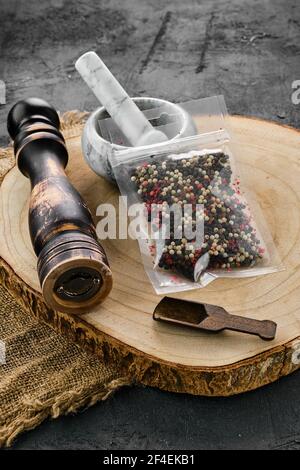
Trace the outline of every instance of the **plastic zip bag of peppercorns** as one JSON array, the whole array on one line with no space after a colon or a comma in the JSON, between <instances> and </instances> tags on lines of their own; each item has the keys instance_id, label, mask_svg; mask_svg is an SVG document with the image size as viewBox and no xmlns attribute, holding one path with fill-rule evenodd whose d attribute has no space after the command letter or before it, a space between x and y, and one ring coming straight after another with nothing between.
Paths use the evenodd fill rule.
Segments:
<instances>
[{"instance_id":1,"label":"plastic zip bag of peppercorns","mask_svg":"<svg viewBox=\"0 0 300 470\"><path fill-rule=\"evenodd\" d=\"M242 188L230 146L230 138L226 132L220 131L203 135L155 145L142 151L130 152L128 157L124 154L112 162L113 170L122 193L128 197L129 204L140 202L143 206L143 216L149 228L147 237L139 239L140 247L145 268L157 293L174 292L204 286L218 277L242 277L259 275L279 270L279 263L274 257L275 250L265 224L257 224L257 220ZM263 216L255 212L260 221Z\"/></svg>"}]
</instances>

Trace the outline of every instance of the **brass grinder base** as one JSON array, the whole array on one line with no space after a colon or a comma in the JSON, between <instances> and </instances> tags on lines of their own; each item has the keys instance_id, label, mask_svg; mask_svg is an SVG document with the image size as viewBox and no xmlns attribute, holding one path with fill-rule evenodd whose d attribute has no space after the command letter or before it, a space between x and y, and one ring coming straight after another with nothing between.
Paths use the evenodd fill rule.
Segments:
<instances>
[{"instance_id":1,"label":"brass grinder base","mask_svg":"<svg viewBox=\"0 0 300 470\"><path fill-rule=\"evenodd\" d=\"M70 313L81 313L85 312L103 300L108 294L112 287L112 275L105 255L97 242L88 235L76 231L72 232L67 232L57 236L45 245L39 256L38 263L38 272L44 299L47 304L55 310Z\"/></svg>"}]
</instances>

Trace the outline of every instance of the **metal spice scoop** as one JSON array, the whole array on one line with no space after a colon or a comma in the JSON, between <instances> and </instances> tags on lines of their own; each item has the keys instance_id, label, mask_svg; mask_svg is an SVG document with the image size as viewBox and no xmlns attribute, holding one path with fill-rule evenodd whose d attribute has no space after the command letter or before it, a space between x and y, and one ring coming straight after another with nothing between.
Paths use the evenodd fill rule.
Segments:
<instances>
[{"instance_id":1,"label":"metal spice scoop","mask_svg":"<svg viewBox=\"0 0 300 470\"><path fill-rule=\"evenodd\" d=\"M219 332L226 329L258 336L264 340L273 340L275 337L277 326L275 322L268 320L257 320L230 314L223 308L219 306L208 304L204 304L166 297L164 297L155 308L153 315L154 320L191 327L212 332Z\"/></svg>"}]
</instances>

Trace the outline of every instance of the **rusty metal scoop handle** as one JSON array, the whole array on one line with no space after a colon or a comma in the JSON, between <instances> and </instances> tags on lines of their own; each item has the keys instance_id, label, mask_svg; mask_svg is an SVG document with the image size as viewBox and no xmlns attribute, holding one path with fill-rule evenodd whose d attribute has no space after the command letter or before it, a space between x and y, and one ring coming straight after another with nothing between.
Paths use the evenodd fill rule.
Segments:
<instances>
[{"instance_id":1,"label":"rusty metal scoop handle","mask_svg":"<svg viewBox=\"0 0 300 470\"><path fill-rule=\"evenodd\" d=\"M205 319L199 324L199 328L204 329L211 331L222 331L226 329L259 336L262 340L273 340L275 336L276 332L276 325L273 321L267 320L262 320L262 321L249 318L242 317L235 315L225 314L219 315L209 316Z\"/></svg>"}]
</instances>

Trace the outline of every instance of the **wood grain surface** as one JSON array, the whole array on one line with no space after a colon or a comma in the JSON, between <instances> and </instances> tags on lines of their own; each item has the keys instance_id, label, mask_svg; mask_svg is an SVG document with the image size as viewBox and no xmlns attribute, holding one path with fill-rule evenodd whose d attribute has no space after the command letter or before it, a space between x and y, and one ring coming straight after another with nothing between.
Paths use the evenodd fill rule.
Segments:
<instances>
[{"instance_id":1,"label":"wood grain surface","mask_svg":"<svg viewBox=\"0 0 300 470\"><path fill-rule=\"evenodd\" d=\"M253 191L260 204L285 267L284 271L260 277L241 279L218 279L205 288L177 294L173 297L223 306L229 313L261 319L271 319L279 325L276 339L267 343L258 338L229 331L214 335L199 331L181 329L175 326L154 323L151 316L160 298L154 292L143 269L137 243L131 240L107 240L104 244L114 276L114 287L108 299L89 313L75 317L57 312L46 314L47 321L74 337L82 346L94 350L101 355L105 346L108 360L118 361L121 367L128 367L128 353L131 357L130 366L138 381L175 391L184 391L195 394L216 395L229 395L258 387L296 369L299 365L293 354L299 345L300 331L300 308L298 291L300 283L299 254L298 249L300 228L299 212L300 172L298 158L300 135L297 131L265 121L233 116L230 120L236 137L237 157L247 187ZM1 188L1 212L0 255L24 283L21 297L29 286L34 297L40 289L36 271L36 260L30 243L27 221L27 211L29 192L29 183L15 167L4 179ZM87 201L94 215L98 205L103 202L111 202L117 207L119 194L114 186L95 175L86 165L80 153L80 127L65 132L70 157L70 161L67 171L71 181ZM44 317L45 308L42 315L34 302L35 313ZM224 383L224 372L228 379ZM11 282L9 274L7 284Z\"/></svg>"}]
</instances>

